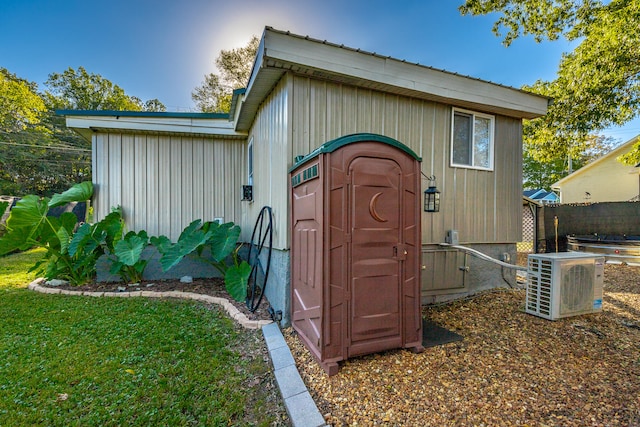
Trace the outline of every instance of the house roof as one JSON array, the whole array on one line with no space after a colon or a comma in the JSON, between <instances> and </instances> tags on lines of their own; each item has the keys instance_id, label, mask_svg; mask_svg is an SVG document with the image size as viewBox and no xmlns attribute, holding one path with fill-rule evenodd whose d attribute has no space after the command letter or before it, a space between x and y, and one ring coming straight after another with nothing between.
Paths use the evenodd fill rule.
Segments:
<instances>
[{"instance_id":1,"label":"house roof","mask_svg":"<svg viewBox=\"0 0 640 427\"><path fill-rule=\"evenodd\" d=\"M613 157L617 157L630 151L634 144L640 140L640 135L639 135L632 138L628 141L622 144L610 152L588 164L570 174L556 182L552 185L552 189L559 189L561 185L589 171L603 162Z\"/></svg>"},{"instance_id":2,"label":"house roof","mask_svg":"<svg viewBox=\"0 0 640 427\"><path fill-rule=\"evenodd\" d=\"M357 86L484 111L514 117L531 119L546 114L549 98L533 94L514 88L417 64L316 39L266 27L260 43L253 68L238 116L236 130L248 130L261 103L285 72L290 72Z\"/></svg>"},{"instance_id":3,"label":"house roof","mask_svg":"<svg viewBox=\"0 0 640 427\"><path fill-rule=\"evenodd\" d=\"M232 137L245 137L261 104L284 74L289 72L375 90L513 117L531 119L546 114L549 98L510 87L393 58L266 27L260 42L247 88L234 91L230 114L190 113L62 110L57 113L67 117L67 126L75 129L89 140L93 131L106 130L183 133Z\"/></svg>"},{"instance_id":4,"label":"house roof","mask_svg":"<svg viewBox=\"0 0 640 427\"><path fill-rule=\"evenodd\" d=\"M557 195L553 192L542 189L532 189L523 191L523 196L532 200L545 200L554 201L559 199Z\"/></svg>"},{"instance_id":5,"label":"house roof","mask_svg":"<svg viewBox=\"0 0 640 427\"><path fill-rule=\"evenodd\" d=\"M67 126L74 129L87 139L91 141L91 134L96 131L141 131L151 133L166 133L192 135L202 135L207 136L214 135L232 138L246 138L246 133L236 131L229 119L229 114L210 113L173 112L114 111L110 110L57 110L56 114L65 116Z\"/></svg>"}]
</instances>

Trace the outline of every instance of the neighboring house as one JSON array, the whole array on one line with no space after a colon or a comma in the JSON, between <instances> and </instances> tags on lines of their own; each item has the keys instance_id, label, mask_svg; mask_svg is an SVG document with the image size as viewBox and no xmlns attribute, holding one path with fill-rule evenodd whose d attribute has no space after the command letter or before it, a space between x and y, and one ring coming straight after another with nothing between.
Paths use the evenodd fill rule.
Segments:
<instances>
[{"instance_id":1,"label":"neighboring house","mask_svg":"<svg viewBox=\"0 0 640 427\"><path fill-rule=\"evenodd\" d=\"M415 242L421 254L421 297L423 304L448 299L504 284L501 268L442 246L449 230L456 230L460 243L499 259L506 253L515 258L516 242L521 240L522 212L522 119L532 119L546 114L548 99L513 88L277 30L265 28L246 90L235 91L230 114L112 112L106 111L61 111L70 126L92 141L95 219L103 218L113 206L121 206L130 230L146 229L149 235L163 234L175 240L184 226L194 219L234 221L244 229L241 238L247 242L262 206L273 207L274 231L272 268L266 294L274 309L283 311L285 324L289 322L291 223L290 179L288 175L296 157L306 155L327 142L354 134L374 134L371 139L406 148L420 158L422 175L435 177L440 196L440 212L425 212L420 208L421 242ZM253 200L241 202L243 185L252 185ZM422 204L423 193L418 193L410 203ZM421 177L421 192L426 190L430 181ZM340 141L364 141L367 137L362 135ZM401 272L405 261L394 256ZM368 206L372 211L375 195ZM351 244L347 234L343 241Z\"/></svg>"},{"instance_id":2,"label":"neighboring house","mask_svg":"<svg viewBox=\"0 0 640 427\"><path fill-rule=\"evenodd\" d=\"M623 164L617 160L618 157L629 152L640 136L636 136L605 155L588 164L553 184L552 189L559 193L561 203L582 203L638 201L640 193L640 168Z\"/></svg>"},{"instance_id":3,"label":"neighboring house","mask_svg":"<svg viewBox=\"0 0 640 427\"><path fill-rule=\"evenodd\" d=\"M557 194L552 191L547 191L543 189L533 189L529 190L523 190L523 196L527 197L533 200L542 204L547 204L558 203L560 200Z\"/></svg>"}]
</instances>

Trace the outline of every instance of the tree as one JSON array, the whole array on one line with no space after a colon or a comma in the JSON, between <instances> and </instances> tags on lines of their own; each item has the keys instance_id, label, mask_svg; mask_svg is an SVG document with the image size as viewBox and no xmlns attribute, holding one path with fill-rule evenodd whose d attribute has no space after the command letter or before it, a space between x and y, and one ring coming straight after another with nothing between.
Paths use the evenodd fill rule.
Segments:
<instances>
[{"instance_id":1,"label":"tree","mask_svg":"<svg viewBox=\"0 0 640 427\"><path fill-rule=\"evenodd\" d=\"M524 135L525 143L537 148L534 155L537 160L548 160L559 154L578 156L586 146L590 135L611 125L621 125L638 116L640 112L640 0L612 0L607 2L595 0L466 0L459 10L464 14L481 15L495 12L501 14L493 27L494 33L500 37L506 28L503 43L508 46L518 37L532 35L536 41L555 40L562 36L569 40L581 40L573 52L563 54L556 80L549 82L539 81L525 89L554 98L546 116L526 123ZM640 142L628 157L628 161L640 161Z\"/></svg>"},{"instance_id":2,"label":"tree","mask_svg":"<svg viewBox=\"0 0 640 427\"><path fill-rule=\"evenodd\" d=\"M30 126L34 126L39 123L43 114L46 110L46 106L42 99L37 93L37 86L24 80L19 78L4 68L0 68L0 131L7 132L18 132L25 129Z\"/></svg>"},{"instance_id":3,"label":"tree","mask_svg":"<svg viewBox=\"0 0 640 427\"><path fill-rule=\"evenodd\" d=\"M98 74L88 73L84 67L78 67L77 71L70 67L62 73L51 73L45 84L49 90L45 92L45 97L51 109L105 110L123 111L121 110L140 111L149 108L153 111L166 111L164 105L157 99L151 100L144 104L139 98L127 95L121 87Z\"/></svg>"},{"instance_id":4,"label":"tree","mask_svg":"<svg viewBox=\"0 0 640 427\"><path fill-rule=\"evenodd\" d=\"M253 36L246 46L239 48L228 50L221 50L215 62L220 74L211 73L205 76L205 79L200 86L196 87L192 93L192 98L200 111L207 112L227 112L230 110L232 94L234 89L246 87L251 72L251 68L258 48L259 42L258 37Z\"/></svg>"}]
</instances>

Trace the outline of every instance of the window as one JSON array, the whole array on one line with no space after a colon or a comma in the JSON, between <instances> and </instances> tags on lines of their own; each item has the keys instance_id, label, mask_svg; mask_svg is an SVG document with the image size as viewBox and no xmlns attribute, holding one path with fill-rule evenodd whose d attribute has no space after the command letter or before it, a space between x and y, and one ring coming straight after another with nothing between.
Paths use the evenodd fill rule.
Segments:
<instances>
[{"instance_id":1,"label":"window","mask_svg":"<svg viewBox=\"0 0 640 427\"><path fill-rule=\"evenodd\" d=\"M480 169L493 170L493 152L494 120L494 116L463 110L453 109L452 134L451 159L451 166L460 167L466 167Z\"/></svg>"},{"instance_id":2,"label":"window","mask_svg":"<svg viewBox=\"0 0 640 427\"><path fill-rule=\"evenodd\" d=\"M247 184L249 185L253 185L253 137L252 137L249 142L248 147L247 161L248 167L248 180Z\"/></svg>"}]
</instances>

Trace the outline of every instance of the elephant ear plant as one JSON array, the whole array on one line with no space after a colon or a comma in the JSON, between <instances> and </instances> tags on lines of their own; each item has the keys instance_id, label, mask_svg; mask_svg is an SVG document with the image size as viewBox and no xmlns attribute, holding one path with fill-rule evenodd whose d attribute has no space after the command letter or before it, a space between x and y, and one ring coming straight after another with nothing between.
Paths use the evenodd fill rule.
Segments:
<instances>
[{"instance_id":1,"label":"elephant ear plant","mask_svg":"<svg viewBox=\"0 0 640 427\"><path fill-rule=\"evenodd\" d=\"M61 279L69 281L73 285L83 285L95 279L97 259L106 254L111 264L111 274L117 274L125 281L140 281L148 260L141 260L142 251L150 241L144 231L138 233L130 232L123 236L125 226L120 208L116 208L102 220L93 224L84 222L80 224L74 214L66 212L58 217L47 215L50 209L72 202L84 202L91 198L93 191L92 182L84 182L75 185L68 190L49 199L31 195L23 197L11 211L6 227L6 233L0 240L0 256L18 250L24 250L34 247L42 247L46 249L44 257L29 271L35 271L48 279Z\"/></svg>"},{"instance_id":2,"label":"elephant ear plant","mask_svg":"<svg viewBox=\"0 0 640 427\"><path fill-rule=\"evenodd\" d=\"M247 285L251 269L250 265L239 257L238 252L240 248L238 241L240 234L240 227L231 223L220 224L216 222L201 222L201 220L195 220L183 230L176 243L172 243L166 236L152 237L151 241L158 249L162 256L160 261L163 271L168 270L179 263L185 256L195 253L197 258L210 264L222 274L227 291L236 301L243 301L246 297ZM205 257L203 253L207 247L210 251L209 257Z\"/></svg>"},{"instance_id":3,"label":"elephant ear plant","mask_svg":"<svg viewBox=\"0 0 640 427\"><path fill-rule=\"evenodd\" d=\"M92 182L85 182L75 185L63 193L54 195L51 199L30 195L19 200L11 211L6 224L6 233L0 240L0 256L18 250L25 250L35 246L46 248L44 259L36 264L31 271L36 271L48 279L56 278L66 280L75 285L81 285L93 279L95 275L95 265L97 260L104 252L105 243L109 232L116 236L115 228L122 223L119 213L111 216L110 221L117 225L98 224L92 225L84 223L74 235L78 220L74 214L67 212L58 217L48 216L48 211L52 208L72 202L84 202L91 198L93 191Z\"/></svg>"},{"instance_id":4,"label":"elephant ear plant","mask_svg":"<svg viewBox=\"0 0 640 427\"><path fill-rule=\"evenodd\" d=\"M145 231L141 231L137 233L130 231L120 240L116 243L113 252L116 258L112 262L110 273L119 275L125 282L132 283L137 283L141 281L145 269L149 261L141 257L143 251L149 243L149 237Z\"/></svg>"}]
</instances>

